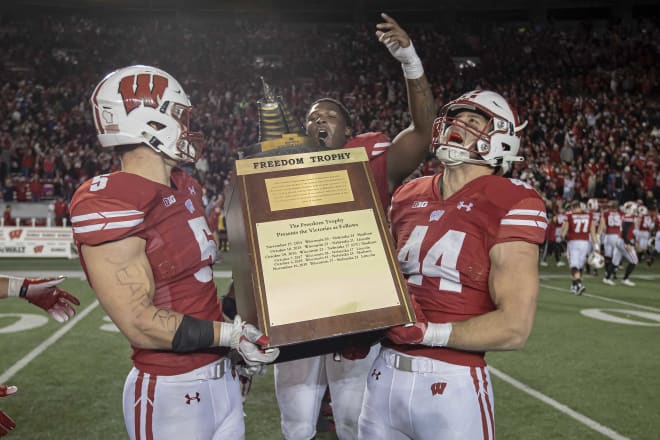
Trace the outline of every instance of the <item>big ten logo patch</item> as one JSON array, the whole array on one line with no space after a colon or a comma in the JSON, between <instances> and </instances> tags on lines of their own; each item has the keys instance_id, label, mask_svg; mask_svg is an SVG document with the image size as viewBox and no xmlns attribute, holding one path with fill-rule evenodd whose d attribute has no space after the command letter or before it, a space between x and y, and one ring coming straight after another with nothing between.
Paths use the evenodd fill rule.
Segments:
<instances>
[{"instance_id":1,"label":"big ten logo patch","mask_svg":"<svg viewBox=\"0 0 660 440\"><path fill-rule=\"evenodd\" d=\"M438 383L433 383L431 386L431 392L433 396L438 395L442 395L444 392L447 385L447 383L445 382L436 382Z\"/></svg>"}]
</instances>

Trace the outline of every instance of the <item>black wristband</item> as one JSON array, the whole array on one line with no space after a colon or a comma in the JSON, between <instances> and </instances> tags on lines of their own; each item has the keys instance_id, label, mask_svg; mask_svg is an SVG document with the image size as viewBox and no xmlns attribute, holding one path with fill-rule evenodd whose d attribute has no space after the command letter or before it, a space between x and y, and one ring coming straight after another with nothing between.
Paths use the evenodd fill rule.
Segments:
<instances>
[{"instance_id":1,"label":"black wristband","mask_svg":"<svg viewBox=\"0 0 660 440\"><path fill-rule=\"evenodd\" d=\"M180 353L191 352L206 349L212 346L214 341L214 333L213 322L208 320L202 320L186 315L184 315L181 323L176 332L172 342L172 351Z\"/></svg>"}]
</instances>

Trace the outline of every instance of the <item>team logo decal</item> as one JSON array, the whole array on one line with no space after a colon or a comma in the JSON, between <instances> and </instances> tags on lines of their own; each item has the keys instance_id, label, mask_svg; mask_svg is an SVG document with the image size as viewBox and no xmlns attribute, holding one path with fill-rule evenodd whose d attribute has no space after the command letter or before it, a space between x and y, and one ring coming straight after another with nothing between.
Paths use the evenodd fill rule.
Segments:
<instances>
[{"instance_id":1,"label":"team logo decal","mask_svg":"<svg viewBox=\"0 0 660 440\"><path fill-rule=\"evenodd\" d=\"M466 202L462 200L458 203L457 208L459 210L464 209L468 212L470 212L473 206L473 204L472 202L468 203L464 203Z\"/></svg>"},{"instance_id":2,"label":"team logo decal","mask_svg":"<svg viewBox=\"0 0 660 440\"><path fill-rule=\"evenodd\" d=\"M439 221L442 216L444 215L445 211L443 210L433 210L435 211L431 212L429 219L429 221Z\"/></svg>"},{"instance_id":3,"label":"team logo decal","mask_svg":"<svg viewBox=\"0 0 660 440\"><path fill-rule=\"evenodd\" d=\"M375 377L376 381L377 379L378 381L381 374L381 372L375 369L374 369L372 373L371 374L372 377Z\"/></svg>"},{"instance_id":4,"label":"team logo decal","mask_svg":"<svg viewBox=\"0 0 660 440\"><path fill-rule=\"evenodd\" d=\"M186 403L188 405L190 405L191 401L196 400L198 403L201 402L200 395L198 391L197 393L196 391L195 396L191 396L188 394L185 395Z\"/></svg>"},{"instance_id":5,"label":"team logo decal","mask_svg":"<svg viewBox=\"0 0 660 440\"><path fill-rule=\"evenodd\" d=\"M192 213L196 210L195 209L191 200L189 199L188 198L185 202L185 206L191 214Z\"/></svg>"},{"instance_id":6,"label":"team logo decal","mask_svg":"<svg viewBox=\"0 0 660 440\"><path fill-rule=\"evenodd\" d=\"M160 75L140 74L138 75L133 75L122 78L119 85L119 91L123 100L125 109L127 114L141 106L150 107L154 109L158 107L168 84L168 79Z\"/></svg>"},{"instance_id":7,"label":"team logo decal","mask_svg":"<svg viewBox=\"0 0 660 440\"><path fill-rule=\"evenodd\" d=\"M170 195L166 197L162 198L164 206L168 207L175 203L176 201L175 197L174 195Z\"/></svg>"},{"instance_id":8,"label":"team logo decal","mask_svg":"<svg viewBox=\"0 0 660 440\"><path fill-rule=\"evenodd\" d=\"M442 395L448 383L444 382L436 382L438 383L433 383L431 386L431 392L433 396L438 395Z\"/></svg>"}]
</instances>

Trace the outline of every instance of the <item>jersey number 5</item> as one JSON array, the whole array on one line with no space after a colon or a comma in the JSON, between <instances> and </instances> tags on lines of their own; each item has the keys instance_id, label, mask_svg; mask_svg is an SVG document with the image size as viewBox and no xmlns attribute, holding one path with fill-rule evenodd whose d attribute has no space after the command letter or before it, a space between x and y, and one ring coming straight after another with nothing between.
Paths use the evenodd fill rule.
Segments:
<instances>
[{"instance_id":1,"label":"jersey number 5","mask_svg":"<svg viewBox=\"0 0 660 440\"><path fill-rule=\"evenodd\" d=\"M400 250L397 256L404 274L408 275L408 282L415 285L421 285L424 276L434 278L439 278L439 289L441 290L460 293L462 288L459 272L456 268L458 258L461 252L466 233L454 230L449 230L437 241L431 247L425 256L421 258L421 247L428 230L429 226L416 226L405 244Z\"/></svg>"},{"instance_id":2,"label":"jersey number 5","mask_svg":"<svg viewBox=\"0 0 660 440\"><path fill-rule=\"evenodd\" d=\"M196 240L199 246L202 261L211 258L210 264L203 267L197 271L194 275L197 281L204 283L209 282L213 279L213 273L211 266L216 259L216 245L214 241L208 237L212 236L205 218L201 216L188 220L188 223L194 234Z\"/></svg>"}]
</instances>

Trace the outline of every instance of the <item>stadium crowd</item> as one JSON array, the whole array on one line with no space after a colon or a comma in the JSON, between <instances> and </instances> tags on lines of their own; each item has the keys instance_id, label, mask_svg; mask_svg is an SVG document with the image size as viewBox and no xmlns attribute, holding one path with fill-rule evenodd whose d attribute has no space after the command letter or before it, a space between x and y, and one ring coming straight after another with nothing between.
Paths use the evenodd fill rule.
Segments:
<instances>
[{"instance_id":1,"label":"stadium crowd","mask_svg":"<svg viewBox=\"0 0 660 440\"><path fill-rule=\"evenodd\" d=\"M132 18L109 16L56 15L38 20L16 16L0 17L1 52L0 93L4 104L0 109L0 184L5 202L37 201L61 197L68 202L76 187L93 175L119 170L118 157L97 148L88 100L94 84L106 73L118 67L138 63L160 66L181 79L195 108L193 120L204 133L208 144L204 158L191 170L205 186L205 200L212 205L221 194L240 148L258 142L257 100L263 95L259 75L266 77L299 120L316 96L331 96L344 102L350 110L354 132L382 131L392 136L409 124L404 86L397 63L385 63L369 24L321 24L266 22L261 20L190 17ZM550 204L595 198L626 200L641 199L648 206L660 198L660 178L657 173L660 133L658 71L660 31L652 21L634 21L625 25L601 22L549 24L532 28L500 24L476 27L437 28L427 24L410 26L419 53L424 61L438 107L464 90L481 87L498 90L522 110L520 118L529 121L522 144L526 161L517 165L511 174L537 188ZM431 158L418 170L420 174L432 174L440 164ZM453 60L453 68L447 68L447 60Z\"/></svg>"}]
</instances>

